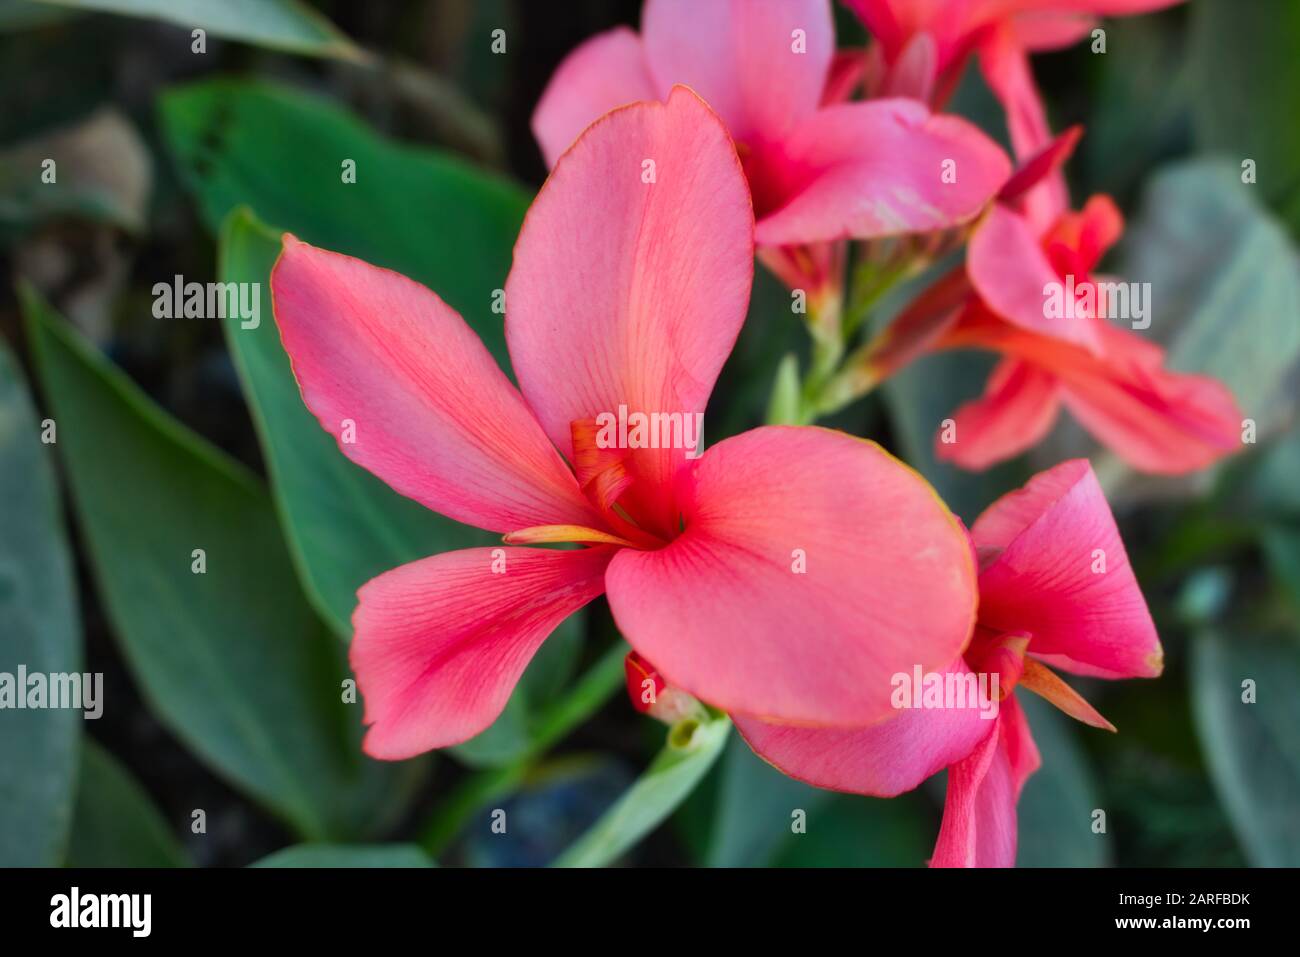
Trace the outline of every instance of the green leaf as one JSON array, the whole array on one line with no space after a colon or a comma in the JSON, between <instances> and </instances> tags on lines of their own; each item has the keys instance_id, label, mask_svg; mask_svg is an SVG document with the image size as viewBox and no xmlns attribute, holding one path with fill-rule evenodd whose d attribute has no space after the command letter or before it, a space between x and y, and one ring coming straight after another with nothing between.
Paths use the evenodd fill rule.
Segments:
<instances>
[{"instance_id":1,"label":"green leaf","mask_svg":"<svg viewBox=\"0 0 1300 957\"><path fill-rule=\"evenodd\" d=\"M250 867L295 868L428 868L436 865L418 846L401 844L383 845L348 845L300 844L277 851L253 863Z\"/></svg>"},{"instance_id":2,"label":"green leaf","mask_svg":"<svg viewBox=\"0 0 1300 957\"><path fill-rule=\"evenodd\" d=\"M737 734L729 741L721 768L721 782L715 808L707 864L711 867L756 867L769 865L791 838L799 836L793 828L795 811L803 811L806 819L816 814L825 803L834 796L832 792L812 787L783 774L757 756Z\"/></svg>"},{"instance_id":3,"label":"green leaf","mask_svg":"<svg viewBox=\"0 0 1300 957\"><path fill-rule=\"evenodd\" d=\"M20 291L41 380L58 422L58 440L98 588L126 660L147 702L167 727L212 768L313 840L382 825L412 777L412 768L369 762L359 752L360 707L343 703L340 689L345 673L340 644L331 639L301 594L269 497L254 476L169 417L67 325L27 286Z\"/></svg>"},{"instance_id":4,"label":"green leaf","mask_svg":"<svg viewBox=\"0 0 1300 957\"><path fill-rule=\"evenodd\" d=\"M1293 636L1241 634L1208 631L1198 636L1192 648L1191 689L1197 730L1215 787L1244 850L1254 866L1300 867L1300 765L1300 647ZM1252 682L1254 701L1246 702L1245 681Z\"/></svg>"},{"instance_id":5,"label":"green leaf","mask_svg":"<svg viewBox=\"0 0 1300 957\"><path fill-rule=\"evenodd\" d=\"M15 358L0 338L0 671L15 680L20 664L30 673L72 673L81 670L81 641L71 558L62 527L55 476L40 437L42 431ZM50 866L61 860L71 817L78 744L83 713L76 709L38 709L0 712L0 837L0 867Z\"/></svg>"},{"instance_id":6,"label":"green leaf","mask_svg":"<svg viewBox=\"0 0 1300 957\"><path fill-rule=\"evenodd\" d=\"M1123 246L1121 274L1128 280L1151 283L1151 335L1169 346L1168 363L1173 369L1210 375L1224 382L1233 392L1245 416L1256 419L1262 430L1285 417L1294 400L1285 378L1300 356L1300 259L1285 230L1257 201L1256 187L1243 184L1236 169L1216 161L1195 160L1164 169L1148 186L1138 215Z\"/></svg>"},{"instance_id":7,"label":"green leaf","mask_svg":"<svg viewBox=\"0 0 1300 957\"><path fill-rule=\"evenodd\" d=\"M188 857L150 798L124 767L107 751L88 737L83 740L76 805L66 863L71 867L182 867L191 865Z\"/></svg>"},{"instance_id":8,"label":"green leaf","mask_svg":"<svg viewBox=\"0 0 1300 957\"><path fill-rule=\"evenodd\" d=\"M607 865L652 831L676 809L705 775L721 753L731 728L730 720L720 715L703 721L684 719L670 729L667 742L651 764L633 785L597 823L553 863L560 867L598 867Z\"/></svg>"},{"instance_id":9,"label":"green leaf","mask_svg":"<svg viewBox=\"0 0 1300 957\"><path fill-rule=\"evenodd\" d=\"M201 28L215 36L305 55L361 61L367 56L332 24L310 6L297 0L35 0L50 6L160 20L191 30Z\"/></svg>"},{"instance_id":10,"label":"green leaf","mask_svg":"<svg viewBox=\"0 0 1300 957\"><path fill-rule=\"evenodd\" d=\"M1257 184L1246 188L1260 190L1285 217L1293 231L1300 233L1300 166L1295 161L1300 152L1300 125L1296 124L1295 91L1300 88L1300 5L1293 3L1243 3L1238 0L1201 0L1191 6L1192 30L1187 58L1193 78L1193 116L1197 140L1202 147L1227 154L1240 174L1240 163L1247 158L1256 161Z\"/></svg>"},{"instance_id":11,"label":"green leaf","mask_svg":"<svg viewBox=\"0 0 1300 957\"><path fill-rule=\"evenodd\" d=\"M183 181L197 199L209 228L216 234L231 210L247 204L262 221L284 228L304 240L400 272L428 286L467 320L508 373L502 316L493 312L494 292L503 288L529 197L514 184L484 174L442 153L411 148L382 138L349 113L321 99L269 84L223 79L180 88L163 96L160 117L162 129ZM342 182L342 163L349 159L356 162L356 183Z\"/></svg>"},{"instance_id":12,"label":"green leaf","mask_svg":"<svg viewBox=\"0 0 1300 957\"><path fill-rule=\"evenodd\" d=\"M1075 725L1051 705L1031 693L1020 693L1015 698L1024 709L1043 764L1026 782L1017 809L1019 831L1017 867L1102 867L1111 864L1113 835L1093 833L1093 810L1103 807L1090 765L1076 737L1080 733L1106 733Z\"/></svg>"},{"instance_id":13,"label":"green leaf","mask_svg":"<svg viewBox=\"0 0 1300 957\"><path fill-rule=\"evenodd\" d=\"M932 854L937 828L918 794L909 794L887 800L849 795L834 794L821 808L809 812L806 833L794 835L785 845L776 862L778 867L922 867Z\"/></svg>"}]
</instances>

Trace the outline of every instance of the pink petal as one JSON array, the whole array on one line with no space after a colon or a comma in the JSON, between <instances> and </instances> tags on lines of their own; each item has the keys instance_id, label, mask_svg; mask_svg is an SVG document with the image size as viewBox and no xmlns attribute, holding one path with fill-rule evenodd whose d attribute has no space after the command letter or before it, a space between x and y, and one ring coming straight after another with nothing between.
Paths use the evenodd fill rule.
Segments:
<instances>
[{"instance_id":1,"label":"pink petal","mask_svg":"<svg viewBox=\"0 0 1300 957\"><path fill-rule=\"evenodd\" d=\"M1075 459L1035 476L1023 489L1004 496L988 508L972 527L972 537L978 549L1001 549L1001 553L980 572L980 623L987 627L1031 634L1030 654L1077 673L1111 678L1156 676L1162 669L1162 653L1156 631L1105 497L1087 460Z\"/></svg>"},{"instance_id":2,"label":"pink petal","mask_svg":"<svg viewBox=\"0 0 1300 957\"><path fill-rule=\"evenodd\" d=\"M553 443L572 460L572 425L627 406L628 412L702 414L715 381L745 318L753 272L752 213L744 176L726 129L695 94L678 86L665 103L641 103L609 113L586 132L558 164L528 213L514 252L514 265L507 281L506 337L520 386ZM685 461L682 449L637 449L624 464L639 482L632 494L667 497L673 472ZM653 507L661 533L672 523L667 498ZM644 161L653 161L654 183L643 182Z\"/></svg>"},{"instance_id":3,"label":"pink petal","mask_svg":"<svg viewBox=\"0 0 1300 957\"><path fill-rule=\"evenodd\" d=\"M569 54L553 74L535 109L532 120L532 129L550 168L587 126L614 108L637 101L658 99L658 93L650 76L641 41L635 32L625 27L618 27L590 38Z\"/></svg>"},{"instance_id":4,"label":"pink petal","mask_svg":"<svg viewBox=\"0 0 1300 957\"><path fill-rule=\"evenodd\" d=\"M891 715L891 676L919 664L930 671L956 659L972 629L973 555L961 526L921 478L873 444L832 430L766 426L720 442L682 474L683 533L658 552L625 550L611 563L606 586L615 620L634 648L655 663L667 681L726 711L786 724L850 727L870 724Z\"/></svg>"},{"instance_id":5,"label":"pink petal","mask_svg":"<svg viewBox=\"0 0 1300 957\"><path fill-rule=\"evenodd\" d=\"M1243 415L1229 389L1217 380L1207 376L1171 372L1152 364L1153 346L1134 333L1107 325L1104 334L1106 362L1083 370L1066 370L1062 378L1062 399L1073 415L1090 433L1135 468L1149 473L1179 475L1200 469L1240 450Z\"/></svg>"},{"instance_id":6,"label":"pink petal","mask_svg":"<svg viewBox=\"0 0 1300 957\"><path fill-rule=\"evenodd\" d=\"M813 112L822 98L836 43L829 1L820 0L647 0L642 15L642 33L652 73L663 95L676 83L690 86L718 113L737 142L751 144L781 140L799 119ZM805 52L796 52L795 31L802 31Z\"/></svg>"},{"instance_id":7,"label":"pink petal","mask_svg":"<svg viewBox=\"0 0 1300 957\"><path fill-rule=\"evenodd\" d=\"M888 798L913 789L930 776L968 756L996 726L995 722L981 717L978 707L960 708L898 710L880 723L857 729L805 728L779 725L737 715L732 716L738 730L758 755L787 775L818 787ZM946 670L963 676L972 672L960 658Z\"/></svg>"},{"instance_id":8,"label":"pink petal","mask_svg":"<svg viewBox=\"0 0 1300 957\"><path fill-rule=\"evenodd\" d=\"M1095 352L1101 349L1094 326L1087 316L1047 317L1047 306L1050 290L1059 289L1064 304L1065 288L1061 277L1048 259L1027 219L1015 213L1003 204L995 203L975 231L968 246L967 267L972 284L990 310L1016 326L1043 335L1078 344ZM1079 275L1075 283L1087 281L1087 275Z\"/></svg>"},{"instance_id":9,"label":"pink petal","mask_svg":"<svg viewBox=\"0 0 1300 957\"><path fill-rule=\"evenodd\" d=\"M760 217L755 237L760 244L781 245L846 238L867 238L948 228L976 216L1007 178L1011 167L1005 154L972 124L952 115L932 115L924 105L911 100L895 99L843 104L822 109L802 123L780 149L757 154L747 167ZM956 182L943 182L946 160L955 162Z\"/></svg>"},{"instance_id":10,"label":"pink petal","mask_svg":"<svg viewBox=\"0 0 1300 957\"><path fill-rule=\"evenodd\" d=\"M994 368L982 398L964 404L953 415L955 441L945 442L943 429L936 438L935 453L937 458L973 470L982 470L1031 448L1047 434L1055 422L1060 409L1059 390L1055 378L1030 364L1014 358L1005 358Z\"/></svg>"},{"instance_id":11,"label":"pink petal","mask_svg":"<svg viewBox=\"0 0 1300 957\"><path fill-rule=\"evenodd\" d=\"M381 478L399 492L458 521L501 532L534 525L572 524L601 527L601 520L582 496L575 480L526 405L474 333L456 313L425 287L400 275L347 256L312 247L287 234L271 279L276 321L305 401L327 432L335 436L344 455Z\"/></svg>"},{"instance_id":12,"label":"pink petal","mask_svg":"<svg viewBox=\"0 0 1300 957\"><path fill-rule=\"evenodd\" d=\"M1052 142L1051 128L1029 64L1025 46L1012 28L1007 25L988 33L980 46L980 66L987 83L1006 111L1008 127L1014 152L1019 159L1027 160ZM1058 170L1053 170L1021 200L1027 215L1039 232L1069 207L1069 194L1063 174Z\"/></svg>"},{"instance_id":13,"label":"pink petal","mask_svg":"<svg viewBox=\"0 0 1300 957\"><path fill-rule=\"evenodd\" d=\"M603 547L568 551L508 547L469 549L442 554L403 565L368 582L359 590L350 657L365 704L365 721L370 727L363 746L370 756L386 759L403 759L425 751L459 743L482 731L501 713L522 672L546 637L569 615L602 593L604 572L614 549Z\"/></svg>"},{"instance_id":14,"label":"pink petal","mask_svg":"<svg viewBox=\"0 0 1300 957\"><path fill-rule=\"evenodd\" d=\"M1040 760L1022 711L1012 695L1004 701L997 722L997 732L988 736L970 756L950 767L942 826L931 862L931 867L1014 867L1017 843L1016 804L1025 779L1039 766Z\"/></svg>"}]
</instances>

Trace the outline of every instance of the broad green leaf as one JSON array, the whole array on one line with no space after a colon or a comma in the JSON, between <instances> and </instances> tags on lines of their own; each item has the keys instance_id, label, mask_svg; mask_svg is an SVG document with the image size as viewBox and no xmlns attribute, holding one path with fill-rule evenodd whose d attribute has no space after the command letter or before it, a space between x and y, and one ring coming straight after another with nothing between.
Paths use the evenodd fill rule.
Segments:
<instances>
[{"instance_id":1,"label":"broad green leaf","mask_svg":"<svg viewBox=\"0 0 1300 957\"><path fill-rule=\"evenodd\" d=\"M79 672L82 656L72 564L60 517L57 486L48 453L41 441L43 426L36 415L15 357L0 339L0 672L16 683L20 665L30 674ZM78 745L84 713L75 709L18 710L5 707L0 717L0 867L47 866L60 862L71 818ZM16 694L25 694L26 688L14 687Z\"/></svg>"},{"instance_id":2,"label":"broad green leaf","mask_svg":"<svg viewBox=\"0 0 1300 957\"><path fill-rule=\"evenodd\" d=\"M804 836L796 830L798 812L802 812L805 835L809 819L817 815L825 803L834 796L832 792L811 787L783 774L757 756L736 734L729 742L722 762L719 791L715 805L710 847L705 862L712 867L755 867L769 865L790 839Z\"/></svg>"},{"instance_id":3,"label":"broad green leaf","mask_svg":"<svg viewBox=\"0 0 1300 957\"><path fill-rule=\"evenodd\" d=\"M300 844L277 851L253 863L250 867L295 868L426 868L435 866L433 861L417 846L400 844L382 845L350 845Z\"/></svg>"},{"instance_id":4,"label":"broad green leaf","mask_svg":"<svg viewBox=\"0 0 1300 957\"><path fill-rule=\"evenodd\" d=\"M160 20L180 26L189 31L200 28L215 36L305 55L361 61L367 56L343 34L311 6L298 0L35 0L50 6Z\"/></svg>"},{"instance_id":5,"label":"broad green leaf","mask_svg":"<svg viewBox=\"0 0 1300 957\"><path fill-rule=\"evenodd\" d=\"M1148 186L1137 216L1124 243L1120 273L1125 280L1150 283L1151 329L1143 333L1163 342L1169 347L1168 364L1176 370L1212 375L1231 388L1245 416L1255 419L1262 429L1284 417L1294 398L1287 389L1286 376L1300 358L1300 257L1283 227L1259 204L1255 187L1243 184L1233 167L1216 161L1195 160L1164 169Z\"/></svg>"},{"instance_id":6,"label":"broad green leaf","mask_svg":"<svg viewBox=\"0 0 1300 957\"><path fill-rule=\"evenodd\" d=\"M1197 730L1215 787L1241 844L1253 866L1300 867L1300 740L1300 645L1293 635L1279 636L1209 631L1199 635L1192 646L1191 691Z\"/></svg>"},{"instance_id":7,"label":"broad green leaf","mask_svg":"<svg viewBox=\"0 0 1300 957\"><path fill-rule=\"evenodd\" d=\"M233 211L221 232L219 273L222 281L260 284L258 322L232 314L224 319L226 338L240 375L270 471L273 491L302 581L312 602L341 637L351 640L350 621L358 588L371 578L400 565L443 551L499 543L499 537L452 521L399 494L345 456L304 405L273 319L269 276L280 248L277 234L256 221L248 209ZM568 618L542 646L500 719L480 737L453 750L461 760L475 766L502 766L520 757L530 744L529 714L563 688L579 652L585 615L580 612Z\"/></svg>"},{"instance_id":8,"label":"broad green leaf","mask_svg":"<svg viewBox=\"0 0 1300 957\"><path fill-rule=\"evenodd\" d=\"M125 767L92 739L85 737L82 743L76 803L66 862L69 867L183 867L190 864L188 856L149 797Z\"/></svg>"},{"instance_id":9,"label":"broad green leaf","mask_svg":"<svg viewBox=\"0 0 1300 957\"><path fill-rule=\"evenodd\" d=\"M635 783L595 825L553 863L560 867L600 867L609 864L653 830L675 810L705 775L721 753L731 729L730 719L720 715L701 722L686 718L670 729L665 746Z\"/></svg>"},{"instance_id":10,"label":"broad green leaf","mask_svg":"<svg viewBox=\"0 0 1300 957\"><path fill-rule=\"evenodd\" d=\"M328 102L270 84L224 79L182 87L163 96L160 117L163 133L184 182L196 198L209 228L216 234L230 211L245 204L264 222L289 231L304 240L400 272L428 286L465 318L508 372L502 315L492 310L510 267L512 250L529 199L511 182L488 176L445 154L408 147L381 137L349 113ZM343 161L355 161L356 183L343 182Z\"/></svg>"},{"instance_id":11,"label":"broad green leaf","mask_svg":"<svg viewBox=\"0 0 1300 957\"><path fill-rule=\"evenodd\" d=\"M1300 5L1293 2L1263 3L1235 0L1200 0L1191 6L1192 29L1187 60L1192 74L1195 134L1200 145L1231 157L1239 179L1242 160L1255 161L1256 184L1247 189L1257 189L1281 212L1295 234L1300 234L1300 126L1296 122L1295 90L1300 89Z\"/></svg>"},{"instance_id":12,"label":"broad green leaf","mask_svg":"<svg viewBox=\"0 0 1300 957\"><path fill-rule=\"evenodd\" d=\"M1277 581L1290 595L1295 606L1300 609L1300 526L1278 523L1261 529L1260 543L1272 574Z\"/></svg>"},{"instance_id":13,"label":"broad green leaf","mask_svg":"<svg viewBox=\"0 0 1300 957\"><path fill-rule=\"evenodd\" d=\"M360 706L342 702L343 648L329 636L302 596L268 495L255 477L171 418L82 339L31 290L23 286L22 297L40 378L58 424L58 441L98 589L127 662L148 704L164 724L213 769L313 840L383 825L393 801L403 796L413 768L371 762L359 753Z\"/></svg>"},{"instance_id":14,"label":"broad green leaf","mask_svg":"<svg viewBox=\"0 0 1300 957\"><path fill-rule=\"evenodd\" d=\"M1107 734L1078 724L1060 714L1054 707L1031 693L1023 692L1015 697L1025 711L1034 740L1042 757L1042 765L1027 781L1020 797L1017 814L1019 831L1017 867L1102 867L1111 864L1113 838L1109 829L1105 834L1093 832L1093 811L1100 808L1104 810L1091 768L1076 736L1082 733Z\"/></svg>"}]
</instances>

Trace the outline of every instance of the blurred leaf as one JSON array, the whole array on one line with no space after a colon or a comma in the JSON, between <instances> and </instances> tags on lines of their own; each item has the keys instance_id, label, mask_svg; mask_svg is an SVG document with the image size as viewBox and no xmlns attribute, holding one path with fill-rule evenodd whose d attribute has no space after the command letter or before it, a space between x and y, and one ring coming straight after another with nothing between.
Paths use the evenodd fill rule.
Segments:
<instances>
[{"instance_id":1,"label":"blurred leaf","mask_svg":"<svg viewBox=\"0 0 1300 957\"><path fill-rule=\"evenodd\" d=\"M1244 3L1239 0L1200 0L1191 6L1192 28L1188 56L1194 90L1194 119L1197 137L1203 147L1228 154L1237 168L1243 159L1256 160L1258 189L1281 211L1292 229L1300 232L1300 124L1296 123L1295 92L1300 86L1300 3Z\"/></svg>"},{"instance_id":2,"label":"blurred leaf","mask_svg":"<svg viewBox=\"0 0 1300 957\"><path fill-rule=\"evenodd\" d=\"M934 444L945 419L950 418L961 404L979 396L995 361L991 355L964 351L935 353L921 357L885 382L881 388L886 407L889 411L895 437L894 452L926 478L953 512L969 523L989 504L1004 492L1021 484L1027 477L1027 470L1019 459L979 472L966 471L950 463L939 463L934 453Z\"/></svg>"},{"instance_id":3,"label":"blurred leaf","mask_svg":"<svg viewBox=\"0 0 1300 957\"><path fill-rule=\"evenodd\" d=\"M1289 593L1294 606L1300 609L1300 528L1278 523L1261 529L1261 545L1270 569L1275 578Z\"/></svg>"},{"instance_id":4,"label":"blurred leaf","mask_svg":"<svg viewBox=\"0 0 1300 957\"><path fill-rule=\"evenodd\" d=\"M31 673L71 673L79 671L82 657L72 563L62 525L55 477L40 438L41 429L15 357L0 338L0 672L15 677L21 664ZM71 818L78 743L83 713L75 709L4 710L0 719L0 867L51 866L61 860Z\"/></svg>"},{"instance_id":5,"label":"blurred leaf","mask_svg":"<svg viewBox=\"0 0 1300 957\"><path fill-rule=\"evenodd\" d=\"M1254 866L1300 866L1300 740L1300 647L1292 636L1268 636L1207 631L1197 637L1192 651L1191 688L1197 729L1215 786L1246 854ZM1243 681L1253 681L1256 699L1253 703L1243 702Z\"/></svg>"},{"instance_id":6,"label":"blurred leaf","mask_svg":"<svg viewBox=\"0 0 1300 957\"><path fill-rule=\"evenodd\" d=\"M1285 377L1300 357L1300 258L1281 225L1257 203L1256 187L1242 184L1238 170L1217 161L1195 160L1166 168L1149 183L1138 215L1125 241L1122 274L1129 281L1151 282L1151 335L1167 344L1171 368L1214 376L1231 388L1245 416L1258 420L1261 430L1278 422L1295 399L1284 390Z\"/></svg>"},{"instance_id":7,"label":"blurred leaf","mask_svg":"<svg viewBox=\"0 0 1300 957\"><path fill-rule=\"evenodd\" d=\"M0 152L0 224L9 230L28 227L56 217L78 216L107 222L134 233L145 228L152 183L152 168L148 150L131 123L113 109L104 108L76 124L41 135ZM54 182L44 182L46 160L53 160Z\"/></svg>"},{"instance_id":8,"label":"blurred leaf","mask_svg":"<svg viewBox=\"0 0 1300 957\"><path fill-rule=\"evenodd\" d=\"M685 719L670 729L667 743L639 779L597 823L553 863L560 867L600 867L609 864L656 828L690 793L717 759L723 748L731 728L731 722L723 715L701 722Z\"/></svg>"},{"instance_id":9,"label":"blurred leaf","mask_svg":"<svg viewBox=\"0 0 1300 957\"><path fill-rule=\"evenodd\" d=\"M269 497L254 477L159 409L127 378L88 345L26 285L21 292L37 366L58 423L58 440L100 594L127 662L146 700L163 723L216 771L291 823L302 834L315 839L380 826L403 795L413 768L368 761L359 752L360 708L341 702L342 650L328 635L300 593ZM195 548L205 550L206 572L192 572Z\"/></svg>"},{"instance_id":10,"label":"blurred leaf","mask_svg":"<svg viewBox=\"0 0 1300 957\"><path fill-rule=\"evenodd\" d=\"M296 0L35 0L51 6L161 20L189 30L201 28L216 36L310 56L329 57L358 61L367 56L311 6Z\"/></svg>"},{"instance_id":11,"label":"blurred leaf","mask_svg":"<svg viewBox=\"0 0 1300 957\"><path fill-rule=\"evenodd\" d=\"M39 27L58 22L73 15L71 11L55 8L36 0L0 0L0 32L16 31Z\"/></svg>"},{"instance_id":12,"label":"blurred leaf","mask_svg":"<svg viewBox=\"0 0 1300 957\"><path fill-rule=\"evenodd\" d=\"M351 640L350 620L361 584L394 567L443 551L499 543L498 536L454 522L405 497L345 457L304 404L274 323L269 276L281 246L277 234L258 222L246 208L232 212L220 234L219 272L222 282L260 283L260 324L248 329L238 315L227 316L223 325L262 443L276 500L302 581L312 602L343 639ZM531 703L539 707L561 690L580 651L585 613L572 614L542 646L498 721L478 738L452 749L464 762L477 766L500 766L518 758L530 744L528 718Z\"/></svg>"},{"instance_id":13,"label":"blurred leaf","mask_svg":"<svg viewBox=\"0 0 1300 957\"><path fill-rule=\"evenodd\" d=\"M82 744L77 797L66 862L69 867L183 867L191 865L188 857L152 801L123 765L91 738L85 737Z\"/></svg>"},{"instance_id":14,"label":"blurred leaf","mask_svg":"<svg viewBox=\"0 0 1300 957\"><path fill-rule=\"evenodd\" d=\"M1104 810L1091 766L1078 742L1077 733L1105 733L1079 725L1079 730L1053 706L1032 693L1020 693L1016 698L1028 717L1032 735L1041 755L1043 765L1026 782L1018 804L1019 833L1017 863L1018 867L1101 867L1111 865L1112 857L1112 833L1097 834L1092 831L1094 809Z\"/></svg>"},{"instance_id":15,"label":"blurred leaf","mask_svg":"<svg viewBox=\"0 0 1300 957\"><path fill-rule=\"evenodd\" d=\"M209 227L216 234L229 212L247 204L262 221L290 231L304 240L399 272L426 285L466 319L508 373L502 316L492 312L495 290L503 289L528 197L513 183L486 175L444 154L412 148L384 139L347 112L323 100L269 84L222 79L172 90L162 98L160 121L183 180L196 197ZM356 183L342 183L342 162L348 158L356 162Z\"/></svg>"},{"instance_id":16,"label":"blurred leaf","mask_svg":"<svg viewBox=\"0 0 1300 957\"><path fill-rule=\"evenodd\" d=\"M300 844L277 851L253 863L250 867L293 868L427 868L436 865L418 846L402 844L382 845L348 845Z\"/></svg>"},{"instance_id":17,"label":"blurred leaf","mask_svg":"<svg viewBox=\"0 0 1300 957\"><path fill-rule=\"evenodd\" d=\"M919 794L914 793L887 800L834 793L818 810L809 812L806 833L792 836L775 863L783 867L921 867L929 860L937 834L937 826L926 810Z\"/></svg>"},{"instance_id":18,"label":"blurred leaf","mask_svg":"<svg viewBox=\"0 0 1300 957\"><path fill-rule=\"evenodd\" d=\"M738 734L730 739L722 764L720 787L716 802L707 865L713 867L756 867L769 865L789 839L797 836L792 828L794 811L801 810L811 819L832 796L834 792L814 788L786 776L754 754Z\"/></svg>"}]
</instances>

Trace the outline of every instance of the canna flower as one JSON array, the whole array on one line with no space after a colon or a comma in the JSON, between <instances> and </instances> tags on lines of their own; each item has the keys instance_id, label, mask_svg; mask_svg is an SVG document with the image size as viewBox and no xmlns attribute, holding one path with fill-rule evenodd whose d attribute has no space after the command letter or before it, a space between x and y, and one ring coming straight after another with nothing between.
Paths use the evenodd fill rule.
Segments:
<instances>
[{"instance_id":1,"label":"canna flower","mask_svg":"<svg viewBox=\"0 0 1300 957\"><path fill-rule=\"evenodd\" d=\"M891 711L883 677L912 660L942 665L965 644L973 620L975 567L959 523L918 476L872 443L825 429L769 427L746 432L707 449L602 441L610 415L700 416L745 317L753 270L753 212L740 163L723 124L693 92L677 87L664 102L640 103L605 114L559 159L524 220L506 287L506 337L517 389L463 320L432 292L408 278L288 237L271 279L276 319L305 402L345 454L403 494L455 520L504 534L506 546L437 554L380 575L359 589L350 658L365 700L366 752L392 760L467 740L495 720L536 649L565 617L604 593L620 630L671 685L726 711L809 725L849 726L877 720ZM655 177L643 177L644 160L654 160Z\"/></svg>"},{"instance_id":2,"label":"canna flower","mask_svg":"<svg viewBox=\"0 0 1300 957\"><path fill-rule=\"evenodd\" d=\"M1181 0L843 0L865 24L877 42L872 50L875 85L895 95L912 96L940 107L952 94L971 55L977 55L984 79L1006 110L1013 149L1022 160L1035 152L1051 137L1045 111L1028 62L1028 53L1067 48L1090 34L1100 16L1134 15L1171 6Z\"/></svg>"},{"instance_id":3,"label":"canna flower","mask_svg":"<svg viewBox=\"0 0 1300 957\"><path fill-rule=\"evenodd\" d=\"M942 674L945 683L975 675L995 677L1000 701L991 721L980 706L910 707L884 722L857 730L806 729L742 718L736 725L755 751L786 774L820 787L884 797L902 794L946 767L948 771L947 797L932 866L1012 866L1016 851L1016 805L1022 786L1041 761L1015 690L1038 693L1071 716L1095 727L1116 730L1051 669L1110 679L1158 676L1163 668L1162 652L1152 621L1099 484L1086 460L1071 460L1036 476L1024 487L991 504L971 528L971 540L979 556L979 610L975 635L965 651Z\"/></svg>"},{"instance_id":4,"label":"canna flower","mask_svg":"<svg viewBox=\"0 0 1300 957\"><path fill-rule=\"evenodd\" d=\"M843 262L843 238L864 239L945 229L975 217L1007 177L1010 163L1000 149L973 125L958 117L933 115L923 103L901 98L845 103L856 84L853 56L837 56L830 0L646 0L640 35L623 27L593 37L571 53L554 74L533 115L533 129L548 163L552 163L586 126L609 109L632 101L662 99L675 83L689 85L720 115L737 145L753 196L757 241L763 262L790 286L811 285L810 296L837 295Z\"/></svg>"},{"instance_id":5,"label":"canna flower","mask_svg":"<svg viewBox=\"0 0 1300 957\"><path fill-rule=\"evenodd\" d=\"M950 434L936 437L936 456L969 469L982 469L1031 448L1051 430L1063 405L1096 438L1138 471L1180 475L1206 466L1239 449L1242 416L1228 388L1211 377L1167 371L1162 348L1104 318L1114 305L1105 294L1110 285L1092 275L1098 261L1123 232L1122 216L1108 196L1094 196L1076 213L1042 192L1043 178L1051 175L1072 149L1079 132L1071 129L1041 151L1008 182L970 237L965 265L941 279L911 304L861 360L860 371L869 382L886 376L926 349L975 348L997 351L1004 357L991 374L984 395L954 412Z\"/></svg>"}]
</instances>

